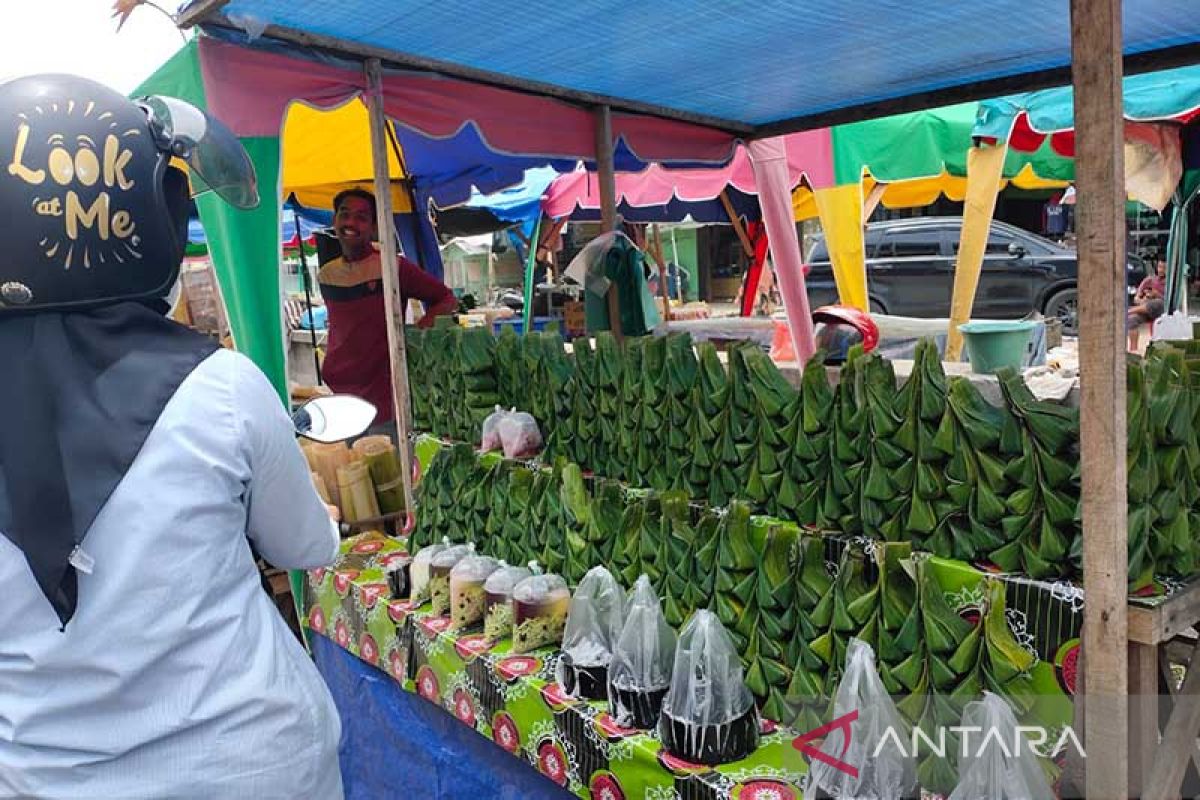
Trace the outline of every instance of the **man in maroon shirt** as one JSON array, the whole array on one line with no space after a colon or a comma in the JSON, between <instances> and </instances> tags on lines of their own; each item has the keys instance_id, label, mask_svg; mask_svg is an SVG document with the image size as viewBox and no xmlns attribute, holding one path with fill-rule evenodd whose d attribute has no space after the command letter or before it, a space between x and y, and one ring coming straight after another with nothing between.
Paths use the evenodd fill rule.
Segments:
<instances>
[{"instance_id":1,"label":"man in maroon shirt","mask_svg":"<svg viewBox=\"0 0 1200 800\"><path fill-rule=\"evenodd\" d=\"M373 245L378 238L374 195L362 189L349 189L338 194L334 201L334 227L343 255L322 266L318 279L328 314L329 337L323 372L324 381L336 392L353 394L372 402L378 410L376 426L391 422L394 418L385 308L380 255ZM425 313L417 323L418 327L430 327L437 316L454 313L458 302L449 287L408 260L400 258L397 266L403 307L413 298L425 304Z\"/></svg>"}]
</instances>

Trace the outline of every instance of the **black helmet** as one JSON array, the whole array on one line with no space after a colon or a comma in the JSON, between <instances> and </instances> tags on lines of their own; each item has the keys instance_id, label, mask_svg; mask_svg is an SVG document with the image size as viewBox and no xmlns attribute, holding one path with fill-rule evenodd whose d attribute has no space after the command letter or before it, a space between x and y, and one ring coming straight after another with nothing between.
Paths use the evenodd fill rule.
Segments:
<instances>
[{"instance_id":1,"label":"black helmet","mask_svg":"<svg viewBox=\"0 0 1200 800\"><path fill-rule=\"evenodd\" d=\"M239 208L257 205L253 167L239 142L224 126L193 106L173 98L147 97L135 102L96 82L69 75L38 75L0 83L0 313L93 307L128 300L164 297L176 281L185 246L189 203L187 174L169 163L174 156L186 163L197 189L213 189Z\"/></svg>"}]
</instances>

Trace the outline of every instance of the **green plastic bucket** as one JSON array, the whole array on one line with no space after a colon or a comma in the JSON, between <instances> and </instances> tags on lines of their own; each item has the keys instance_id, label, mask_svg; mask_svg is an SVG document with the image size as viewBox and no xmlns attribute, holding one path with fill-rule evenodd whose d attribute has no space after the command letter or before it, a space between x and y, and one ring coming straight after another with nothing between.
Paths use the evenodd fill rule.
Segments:
<instances>
[{"instance_id":1,"label":"green plastic bucket","mask_svg":"<svg viewBox=\"0 0 1200 800\"><path fill-rule=\"evenodd\" d=\"M991 322L969 322L958 326L963 335L973 373L994 374L1004 367L1021 368L1031 347L1030 335L1038 323L1031 321L995 321Z\"/></svg>"}]
</instances>

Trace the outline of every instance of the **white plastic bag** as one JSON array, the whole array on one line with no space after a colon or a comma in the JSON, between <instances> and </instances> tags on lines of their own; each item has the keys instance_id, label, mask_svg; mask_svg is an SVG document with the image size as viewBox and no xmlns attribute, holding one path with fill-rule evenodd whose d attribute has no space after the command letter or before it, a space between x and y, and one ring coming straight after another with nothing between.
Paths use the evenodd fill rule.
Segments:
<instances>
[{"instance_id":1,"label":"white plastic bag","mask_svg":"<svg viewBox=\"0 0 1200 800\"><path fill-rule=\"evenodd\" d=\"M1181 310L1158 317L1153 324L1152 341L1175 341L1192 339L1192 324L1187 314Z\"/></svg>"},{"instance_id":2,"label":"white plastic bag","mask_svg":"<svg viewBox=\"0 0 1200 800\"><path fill-rule=\"evenodd\" d=\"M713 765L743 759L757 748L760 737L760 718L751 693L745 684L742 664L737 651L728 633L713 612L701 609L695 612L682 631L677 645L670 688L663 703L659 734L669 752L693 763Z\"/></svg>"},{"instance_id":3,"label":"white plastic bag","mask_svg":"<svg viewBox=\"0 0 1200 800\"><path fill-rule=\"evenodd\" d=\"M569 694L582 696L590 699L603 699L607 692L607 670L624 621L625 593L608 570L601 566L591 569L580 582L572 597L563 636L563 655L558 664L558 681Z\"/></svg>"},{"instance_id":4,"label":"white plastic bag","mask_svg":"<svg viewBox=\"0 0 1200 800\"><path fill-rule=\"evenodd\" d=\"M964 710L962 725L971 735L959 764L959 781L948 800L1043 800L1052 800L1055 796L1039 761L1039 756L1017 730L1018 724L1010 706L1001 696L985 691L983 699L969 703Z\"/></svg>"},{"instance_id":5,"label":"white plastic bag","mask_svg":"<svg viewBox=\"0 0 1200 800\"><path fill-rule=\"evenodd\" d=\"M543 441L537 422L530 414L513 410L503 417L498 424L498 432L505 458L523 458L535 455L540 451Z\"/></svg>"},{"instance_id":6,"label":"white plastic bag","mask_svg":"<svg viewBox=\"0 0 1200 800\"><path fill-rule=\"evenodd\" d=\"M648 577L643 574L638 579L632 591L624 624L618 637L609 670L608 694L611 713L618 725L628 728L652 728L657 721L663 700L669 687L675 657L676 635L663 616L659 599Z\"/></svg>"},{"instance_id":7,"label":"white plastic bag","mask_svg":"<svg viewBox=\"0 0 1200 800\"><path fill-rule=\"evenodd\" d=\"M480 452L491 452L501 450L502 446L500 434L500 422L510 413L497 405L494 411L486 417L482 425Z\"/></svg>"},{"instance_id":8,"label":"white plastic bag","mask_svg":"<svg viewBox=\"0 0 1200 800\"><path fill-rule=\"evenodd\" d=\"M915 759L896 745L908 741L908 729L879 677L872 648L861 640L851 639L847 649L846 667L835 697L833 721L858 711L858 717L847 728L835 726L820 747L820 751L855 768L858 777L815 758L810 765L809 780L805 794L806 800L814 798L819 787L834 798L859 798L863 800L890 800L912 796L917 783ZM847 745L847 729L851 739Z\"/></svg>"}]
</instances>

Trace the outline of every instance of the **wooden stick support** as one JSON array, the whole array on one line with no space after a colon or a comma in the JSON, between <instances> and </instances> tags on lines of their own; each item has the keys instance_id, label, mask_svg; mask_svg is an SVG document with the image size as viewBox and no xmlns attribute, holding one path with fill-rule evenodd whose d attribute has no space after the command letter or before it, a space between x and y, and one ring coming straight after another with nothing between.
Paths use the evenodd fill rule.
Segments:
<instances>
[{"instance_id":1,"label":"wooden stick support","mask_svg":"<svg viewBox=\"0 0 1200 800\"><path fill-rule=\"evenodd\" d=\"M393 205L387 156L386 121L383 104L382 67L379 59L369 59L364 66L368 86L367 101L369 112L378 229L380 237L381 275L384 288L390 366L392 382L394 411L399 440L397 444L406 510L414 510L410 444L411 408L404 325L404 311L399 280L398 261L399 255L393 220Z\"/></svg>"},{"instance_id":2,"label":"wooden stick support","mask_svg":"<svg viewBox=\"0 0 1200 800\"><path fill-rule=\"evenodd\" d=\"M1078 246L1080 299L1081 454L1082 474L1083 581L1087 589L1083 628L1084 666L1088 708L1085 721L1086 795L1091 798L1126 797L1129 773L1127 623L1127 536L1125 331L1123 323L1125 295L1123 138L1121 0L1071 0L1072 68L1075 107Z\"/></svg>"},{"instance_id":3,"label":"wooden stick support","mask_svg":"<svg viewBox=\"0 0 1200 800\"><path fill-rule=\"evenodd\" d=\"M754 249L752 244L738 215L733 207L726 189L722 189L719 196L721 202L740 242L747 258L752 261L754 257Z\"/></svg>"},{"instance_id":4,"label":"wooden stick support","mask_svg":"<svg viewBox=\"0 0 1200 800\"><path fill-rule=\"evenodd\" d=\"M672 317L670 307L670 297L667 270L663 251L661 233L658 224L654 223L652 227L654 257L658 265L660 293L663 303L664 321L669 323Z\"/></svg>"},{"instance_id":5,"label":"wooden stick support","mask_svg":"<svg viewBox=\"0 0 1200 800\"><path fill-rule=\"evenodd\" d=\"M596 109L596 157L601 206L602 233L616 230L616 199L614 149L610 106L604 105ZM606 295L610 329L618 342L623 341L623 332L621 326L619 300L616 287L611 285Z\"/></svg>"}]
</instances>

